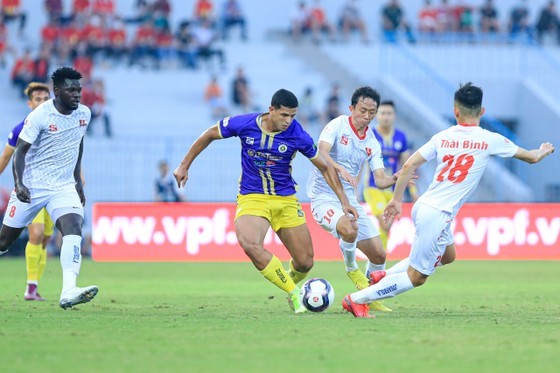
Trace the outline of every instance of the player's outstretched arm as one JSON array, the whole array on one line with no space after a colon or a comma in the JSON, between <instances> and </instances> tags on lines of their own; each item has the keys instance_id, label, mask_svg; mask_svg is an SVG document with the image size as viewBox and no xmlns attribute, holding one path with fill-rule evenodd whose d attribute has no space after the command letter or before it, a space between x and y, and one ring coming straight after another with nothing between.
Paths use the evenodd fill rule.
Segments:
<instances>
[{"instance_id":1,"label":"player's outstretched arm","mask_svg":"<svg viewBox=\"0 0 560 373\"><path fill-rule=\"evenodd\" d=\"M386 223L391 224L396 217L402 213L402 201L405 189L413 176L416 169L427 161L421 156L419 152L415 152L404 164L397 179L393 197L387 205L383 214L383 218Z\"/></svg>"},{"instance_id":2,"label":"player's outstretched arm","mask_svg":"<svg viewBox=\"0 0 560 373\"><path fill-rule=\"evenodd\" d=\"M335 193L340 201L341 202L343 211L348 215L352 215L351 221L355 221L359 216L357 210L352 206L350 204L338 175L334 168L324 157L319 150L317 157L310 160L319 170L322 174L328 184Z\"/></svg>"},{"instance_id":3,"label":"player's outstretched arm","mask_svg":"<svg viewBox=\"0 0 560 373\"><path fill-rule=\"evenodd\" d=\"M514 154L514 158L516 158L531 164L537 163L546 157L554 152L555 148L551 143L548 142L541 144L540 149L528 150L519 147L516 153Z\"/></svg>"},{"instance_id":4,"label":"player's outstretched arm","mask_svg":"<svg viewBox=\"0 0 560 373\"><path fill-rule=\"evenodd\" d=\"M84 139L83 136L80 143L78 157L74 171L75 186L81 202L84 207L86 200L83 186L83 178L81 166L81 162L83 151L83 143Z\"/></svg>"},{"instance_id":5,"label":"player's outstretched arm","mask_svg":"<svg viewBox=\"0 0 560 373\"><path fill-rule=\"evenodd\" d=\"M188 171L191 165L194 160L209 144L215 140L223 139L222 138L218 127L219 123L207 129L202 134L191 146L184 158L178 167L174 170L173 175L177 182L179 188L185 185L188 179Z\"/></svg>"},{"instance_id":6,"label":"player's outstretched arm","mask_svg":"<svg viewBox=\"0 0 560 373\"><path fill-rule=\"evenodd\" d=\"M319 150L322 154L325 159L331 164L342 179L350 183L353 188L357 188L358 184L357 183L357 178L352 176L345 168L332 159L329 154L332 147L330 143L323 141L319 141Z\"/></svg>"},{"instance_id":7,"label":"player's outstretched arm","mask_svg":"<svg viewBox=\"0 0 560 373\"><path fill-rule=\"evenodd\" d=\"M0 156L0 174L4 171L10 160L14 152L14 148L8 145L6 145L3 152Z\"/></svg>"},{"instance_id":8,"label":"player's outstretched arm","mask_svg":"<svg viewBox=\"0 0 560 373\"><path fill-rule=\"evenodd\" d=\"M31 146L31 144L25 141L20 138L18 140L14 154L13 168L13 172L15 187L16 196L21 202L28 203L30 202L30 193L27 187L23 183L23 175L25 167L25 157L27 153Z\"/></svg>"},{"instance_id":9,"label":"player's outstretched arm","mask_svg":"<svg viewBox=\"0 0 560 373\"><path fill-rule=\"evenodd\" d=\"M419 152L415 152L405 163L402 168L395 184L395 188L394 192L393 199L397 201L402 202L404 192L408 185L410 181L414 177L414 173L416 169L426 162L426 160Z\"/></svg>"}]
</instances>

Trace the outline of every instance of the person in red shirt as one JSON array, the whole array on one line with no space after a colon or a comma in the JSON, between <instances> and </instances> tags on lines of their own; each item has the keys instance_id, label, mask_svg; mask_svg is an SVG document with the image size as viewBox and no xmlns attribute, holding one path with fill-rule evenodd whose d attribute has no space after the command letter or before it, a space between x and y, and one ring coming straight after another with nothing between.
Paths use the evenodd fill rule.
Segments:
<instances>
[{"instance_id":1,"label":"person in red shirt","mask_svg":"<svg viewBox=\"0 0 560 373\"><path fill-rule=\"evenodd\" d=\"M418 16L419 20L418 24L420 32L431 33L435 33L438 29L437 24L438 10L432 5L431 0L425 0L425 5L421 8Z\"/></svg>"},{"instance_id":2,"label":"person in red shirt","mask_svg":"<svg viewBox=\"0 0 560 373\"><path fill-rule=\"evenodd\" d=\"M22 93L23 97L25 97L23 91L32 80L34 75L34 64L29 50L25 50L23 55L16 60L12 69L11 74L11 80L13 85L17 87L18 91Z\"/></svg>"},{"instance_id":3,"label":"person in red shirt","mask_svg":"<svg viewBox=\"0 0 560 373\"><path fill-rule=\"evenodd\" d=\"M81 33L82 39L87 42L87 53L89 57L94 58L100 52L105 51L106 43L106 35L107 31L105 25L105 18L97 16L92 16L90 22L83 28Z\"/></svg>"},{"instance_id":4,"label":"person in red shirt","mask_svg":"<svg viewBox=\"0 0 560 373\"><path fill-rule=\"evenodd\" d=\"M115 4L114 0L93 0L93 3L92 8L93 14L96 14L101 16L105 18L111 17L112 18L115 14Z\"/></svg>"},{"instance_id":5,"label":"person in red shirt","mask_svg":"<svg viewBox=\"0 0 560 373\"><path fill-rule=\"evenodd\" d=\"M126 30L123 23L120 21L113 21L113 27L109 29L106 35L107 40L106 47L106 54L111 58L119 62L123 56L128 52L127 42L127 37Z\"/></svg>"},{"instance_id":6,"label":"person in red shirt","mask_svg":"<svg viewBox=\"0 0 560 373\"><path fill-rule=\"evenodd\" d=\"M21 35L25 27L27 17L26 13L21 10L21 0L2 0L1 5L1 13L3 18L6 23L12 20L19 19L19 31Z\"/></svg>"},{"instance_id":7,"label":"person in red shirt","mask_svg":"<svg viewBox=\"0 0 560 373\"><path fill-rule=\"evenodd\" d=\"M72 13L71 19L77 20L79 24L84 24L89 16L91 12L91 5L90 0L73 0Z\"/></svg>"},{"instance_id":8,"label":"person in red shirt","mask_svg":"<svg viewBox=\"0 0 560 373\"><path fill-rule=\"evenodd\" d=\"M61 31L60 27L52 20L42 28L41 32L42 44L51 50L57 46L60 31Z\"/></svg>"},{"instance_id":9,"label":"person in red shirt","mask_svg":"<svg viewBox=\"0 0 560 373\"><path fill-rule=\"evenodd\" d=\"M74 19L60 31L59 39L58 56L63 60L72 59L76 57L77 46L79 42L82 37L82 31L79 25L78 20Z\"/></svg>"},{"instance_id":10,"label":"person in red shirt","mask_svg":"<svg viewBox=\"0 0 560 373\"><path fill-rule=\"evenodd\" d=\"M32 80L35 82L40 82L44 83L48 82L49 78L48 74L50 70L49 68L50 62L50 49L43 47L40 52L39 57L33 61L34 65L34 75Z\"/></svg>"},{"instance_id":11,"label":"person in red shirt","mask_svg":"<svg viewBox=\"0 0 560 373\"><path fill-rule=\"evenodd\" d=\"M162 62L166 63L170 61L173 55L173 36L169 29L162 29L157 32L155 37L156 41L156 50L157 62L156 68L160 67Z\"/></svg>"},{"instance_id":12,"label":"person in red shirt","mask_svg":"<svg viewBox=\"0 0 560 373\"><path fill-rule=\"evenodd\" d=\"M208 20L213 21L214 17L214 6L211 0L198 0L195 5L194 18L199 21Z\"/></svg>"},{"instance_id":13,"label":"person in red shirt","mask_svg":"<svg viewBox=\"0 0 560 373\"><path fill-rule=\"evenodd\" d=\"M4 60L5 53L8 49L8 45L7 41L8 41L7 29L3 21L2 15L0 13L0 67L4 67L5 65L5 58Z\"/></svg>"},{"instance_id":14,"label":"person in red shirt","mask_svg":"<svg viewBox=\"0 0 560 373\"><path fill-rule=\"evenodd\" d=\"M81 72L84 80L90 79L91 77L93 66L93 62L90 56L87 55L87 45L85 41L80 41L77 47L77 54L73 61L74 69Z\"/></svg>"},{"instance_id":15,"label":"person in red shirt","mask_svg":"<svg viewBox=\"0 0 560 373\"><path fill-rule=\"evenodd\" d=\"M83 81L82 90L82 95L81 102L90 108L91 112L91 119L90 124L87 128L87 134L91 136L94 127L93 124L96 123L98 118L103 120L105 136L108 138L112 137L111 121L106 107L105 88L104 81L100 79L96 79L92 80Z\"/></svg>"},{"instance_id":16,"label":"person in red shirt","mask_svg":"<svg viewBox=\"0 0 560 373\"><path fill-rule=\"evenodd\" d=\"M152 60L156 59L156 33L152 24L151 20L146 20L137 30L133 41L131 57L129 61L129 67L135 64L139 64L141 67L145 67L144 61L146 57L150 57Z\"/></svg>"},{"instance_id":17,"label":"person in red shirt","mask_svg":"<svg viewBox=\"0 0 560 373\"><path fill-rule=\"evenodd\" d=\"M320 40L320 33L326 33L331 41L334 41L335 37L334 27L332 25L327 19L326 14L323 8L320 3L320 0L316 0L314 5L310 10L310 16L311 28L314 42L318 43Z\"/></svg>"}]
</instances>

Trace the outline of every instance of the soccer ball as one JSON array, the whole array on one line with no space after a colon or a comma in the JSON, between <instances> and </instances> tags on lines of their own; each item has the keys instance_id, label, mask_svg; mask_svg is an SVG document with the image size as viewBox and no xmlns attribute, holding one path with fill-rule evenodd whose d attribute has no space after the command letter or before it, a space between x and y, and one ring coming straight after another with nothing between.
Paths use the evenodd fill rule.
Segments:
<instances>
[{"instance_id":1,"label":"soccer ball","mask_svg":"<svg viewBox=\"0 0 560 373\"><path fill-rule=\"evenodd\" d=\"M334 301L335 296L333 287L327 280L320 278L313 278L306 281L300 289L300 297L306 309L312 312L321 312L326 310Z\"/></svg>"}]
</instances>

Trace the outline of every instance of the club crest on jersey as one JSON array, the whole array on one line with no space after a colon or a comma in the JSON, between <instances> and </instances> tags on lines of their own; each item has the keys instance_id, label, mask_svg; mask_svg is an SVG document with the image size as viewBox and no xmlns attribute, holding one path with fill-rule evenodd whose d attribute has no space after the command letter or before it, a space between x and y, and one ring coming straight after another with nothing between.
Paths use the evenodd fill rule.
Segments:
<instances>
[{"instance_id":1,"label":"club crest on jersey","mask_svg":"<svg viewBox=\"0 0 560 373\"><path fill-rule=\"evenodd\" d=\"M396 143L395 141L393 145L395 149L395 150L400 151L402 149L403 145L400 141L396 141Z\"/></svg>"},{"instance_id":2,"label":"club crest on jersey","mask_svg":"<svg viewBox=\"0 0 560 373\"><path fill-rule=\"evenodd\" d=\"M371 156L372 152L372 149L368 147L366 147L365 150L367 154L367 156Z\"/></svg>"},{"instance_id":3,"label":"club crest on jersey","mask_svg":"<svg viewBox=\"0 0 560 373\"><path fill-rule=\"evenodd\" d=\"M79 123L80 127L82 127L87 125L87 121L84 119L79 119Z\"/></svg>"},{"instance_id":4,"label":"club crest on jersey","mask_svg":"<svg viewBox=\"0 0 560 373\"><path fill-rule=\"evenodd\" d=\"M288 149L287 145L282 143L278 147L278 151L281 153L285 153Z\"/></svg>"},{"instance_id":5,"label":"club crest on jersey","mask_svg":"<svg viewBox=\"0 0 560 373\"><path fill-rule=\"evenodd\" d=\"M254 138L250 137L246 137L246 141L245 139L246 144L251 145L255 144L254 143Z\"/></svg>"},{"instance_id":6,"label":"club crest on jersey","mask_svg":"<svg viewBox=\"0 0 560 373\"><path fill-rule=\"evenodd\" d=\"M51 124L50 126L49 124L49 128L48 126L50 132L56 132L58 129L56 124Z\"/></svg>"},{"instance_id":7,"label":"club crest on jersey","mask_svg":"<svg viewBox=\"0 0 560 373\"><path fill-rule=\"evenodd\" d=\"M345 135L342 135L340 141L341 144L344 145L348 145L349 138Z\"/></svg>"}]
</instances>

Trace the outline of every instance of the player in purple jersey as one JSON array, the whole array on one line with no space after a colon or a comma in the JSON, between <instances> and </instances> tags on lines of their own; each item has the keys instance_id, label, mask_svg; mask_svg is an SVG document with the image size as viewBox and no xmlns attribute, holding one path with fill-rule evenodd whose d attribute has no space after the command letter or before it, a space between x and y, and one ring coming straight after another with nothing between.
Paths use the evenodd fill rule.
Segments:
<instances>
[{"instance_id":1,"label":"player in purple jersey","mask_svg":"<svg viewBox=\"0 0 560 373\"><path fill-rule=\"evenodd\" d=\"M288 300L296 313L306 312L300 301L298 283L306 277L313 265L313 250L311 238L302 209L296 197L296 184L291 175L291 162L298 151L307 157L320 171L342 204L343 211L354 221L358 218L357 210L350 205L336 171L319 152L311 137L294 118L297 112L298 100L292 92L280 88L273 96L268 112L248 114L225 118L204 132L192 145L181 163L173 173L180 188L188 181L188 171L193 161L212 141L237 136L241 141L242 174L240 182L235 221L237 239L247 255L256 267L266 279L289 294ZM270 226L275 231L291 255L290 268L287 272L277 257L264 248L264 240Z\"/></svg>"},{"instance_id":2,"label":"player in purple jersey","mask_svg":"<svg viewBox=\"0 0 560 373\"><path fill-rule=\"evenodd\" d=\"M381 147L385 170L388 175L394 175L410 156L409 146L406 135L401 131L394 127L395 117L395 106L392 100L381 101L378 112L378 125L374 130L374 134L378 141ZM382 220L383 210L392 197L394 186L387 189L380 189L376 187L374 176L372 172L369 172L369 176L366 180L366 184L363 191L364 199L369 205L371 212L377 219L379 223L380 237L384 248L387 248L388 236L391 224ZM414 203L418 197L416 186L412 184L407 188Z\"/></svg>"},{"instance_id":3,"label":"player in purple jersey","mask_svg":"<svg viewBox=\"0 0 560 373\"><path fill-rule=\"evenodd\" d=\"M53 223L48 214L46 209L42 209L28 226L29 238L25 248L26 267L27 275L27 285L24 294L24 300L32 301L45 299L38 293L38 284L45 270L47 257L46 246L53 233ZM27 87L24 92L28 99L28 106L32 111L44 102L50 99L50 89L45 83L31 82ZM0 174L3 172L10 161L16 147L19 136L24 124L23 120L12 129L8 137L8 141L3 152L0 156Z\"/></svg>"}]
</instances>

